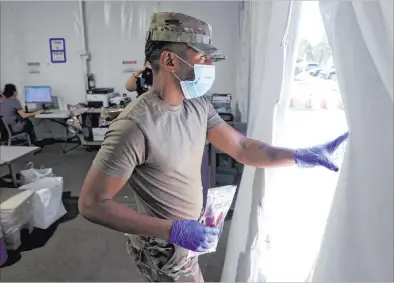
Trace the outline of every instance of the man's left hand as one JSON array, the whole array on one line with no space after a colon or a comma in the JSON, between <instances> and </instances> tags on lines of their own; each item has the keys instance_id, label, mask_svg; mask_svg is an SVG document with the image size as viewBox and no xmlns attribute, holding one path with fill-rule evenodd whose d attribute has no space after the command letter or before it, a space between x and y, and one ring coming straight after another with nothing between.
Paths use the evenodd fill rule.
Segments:
<instances>
[{"instance_id":1,"label":"man's left hand","mask_svg":"<svg viewBox=\"0 0 394 283\"><path fill-rule=\"evenodd\" d=\"M294 154L295 161L299 168L305 168L317 166L323 166L330 170L337 172L339 170L338 166L334 164L333 159L333 154L344 141L346 141L349 135L349 131L334 140L325 144L308 148L301 149L297 149Z\"/></svg>"}]
</instances>

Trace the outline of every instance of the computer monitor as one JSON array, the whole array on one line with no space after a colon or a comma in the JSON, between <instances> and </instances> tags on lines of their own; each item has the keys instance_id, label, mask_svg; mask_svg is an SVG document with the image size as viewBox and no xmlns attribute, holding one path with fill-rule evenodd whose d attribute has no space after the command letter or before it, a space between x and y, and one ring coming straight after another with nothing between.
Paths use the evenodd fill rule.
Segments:
<instances>
[{"instance_id":1,"label":"computer monitor","mask_svg":"<svg viewBox=\"0 0 394 283\"><path fill-rule=\"evenodd\" d=\"M47 103L51 103L52 101L51 88L50 86L25 86L25 102L28 103L43 103L41 104Z\"/></svg>"}]
</instances>

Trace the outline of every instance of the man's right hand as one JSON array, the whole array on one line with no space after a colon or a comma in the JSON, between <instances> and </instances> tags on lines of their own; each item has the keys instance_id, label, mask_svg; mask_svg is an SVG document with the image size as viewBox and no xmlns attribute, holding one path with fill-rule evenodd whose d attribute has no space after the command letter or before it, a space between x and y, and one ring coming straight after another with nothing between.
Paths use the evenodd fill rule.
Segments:
<instances>
[{"instance_id":1,"label":"man's right hand","mask_svg":"<svg viewBox=\"0 0 394 283\"><path fill-rule=\"evenodd\" d=\"M146 67L141 68L143 69L138 70L134 73L134 77L137 77L145 71Z\"/></svg>"},{"instance_id":2,"label":"man's right hand","mask_svg":"<svg viewBox=\"0 0 394 283\"><path fill-rule=\"evenodd\" d=\"M209 250L215 243L218 239L218 236L220 232L220 228L204 226L195 220L174 220L172 226L170 238L170 243L178 245L192 251L203 252Z\"/></svg>"},{"instance_id":3,"label":"man's right hand","mask_svg":"<svg viewBox=\"0 0 394 283\"><path fill-rule=\"evenodd\" d=\"M339 170L338 166L333 162L333 157L335 152L341 144L347 140L349 136L349 132L345 133L334 140L322 145L301 149L296 149L294 156L296 164L301 168L305 168L317 166L322 166L326 168L335 172Z\"/></svg>"}]
</instances>

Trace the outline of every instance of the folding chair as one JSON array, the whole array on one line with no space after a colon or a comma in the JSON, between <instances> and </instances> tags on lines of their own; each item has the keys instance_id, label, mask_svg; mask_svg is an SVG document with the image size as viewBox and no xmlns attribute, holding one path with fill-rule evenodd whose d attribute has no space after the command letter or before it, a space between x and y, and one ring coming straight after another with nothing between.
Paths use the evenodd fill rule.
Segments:
<instances>
[{"instance_id":1,"label":"folding chair","mask_svg":"<svg viewBox=\"0 0 394 283\"><path fill-rule=\"evenodd\" d=\"M26 133L25 132L19 133L13 133L11 129L4 120L3 116L0 116L0 144L5 145L12 145L12 142L21 140L26 141L21 144L27 144L29 146L33 145L31 143L30 136Z\"/></svg>"}]
</instances>

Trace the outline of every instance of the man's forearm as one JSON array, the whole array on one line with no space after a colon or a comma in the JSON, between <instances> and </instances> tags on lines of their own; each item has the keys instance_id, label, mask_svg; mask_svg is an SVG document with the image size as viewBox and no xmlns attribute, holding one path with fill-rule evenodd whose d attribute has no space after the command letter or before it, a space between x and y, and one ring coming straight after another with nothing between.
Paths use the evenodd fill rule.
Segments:
<instances>
[{"instance_id":1,"label":"man's forearm","mask_svg":"<svg viewBox=\"0 0 394 283\"><path fill-rule=\"evenodd\" d=\"M250 139L245 140L245 141L238 161L246 165L257 167L276 167L291 166L295 164L294 155L294 150L284 148L274 147L256 140Z\"/></svg>"},{"instance_id":2,"label":"man's forearm","mask_svg":"<svg viewBox=\"0 0 394 283\"><path fill-rule=\"evenodd\" d=\"M79 208L82 215L89 220L95 223L120 232L145 236L157 237L169 241L172 224L172 220L166 220L148 216L142 215L133 210L128 208L121 204L111 199L98 201L88 205L83 205Z\"/></svg>"},{"instance_id":3,"label":"man's forearm","mask_svg":"<svg viewBox=\"0 0 394 283\"><path fill-rule=\"evenodd\" d=\"M136 75L134 73L128 80L126 83L126 86L125 86L128 91L136 91L137 87L136 83L137 79Z\"/></svg>"}]
</instances>

